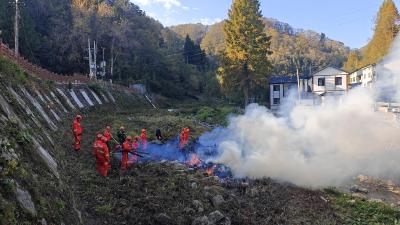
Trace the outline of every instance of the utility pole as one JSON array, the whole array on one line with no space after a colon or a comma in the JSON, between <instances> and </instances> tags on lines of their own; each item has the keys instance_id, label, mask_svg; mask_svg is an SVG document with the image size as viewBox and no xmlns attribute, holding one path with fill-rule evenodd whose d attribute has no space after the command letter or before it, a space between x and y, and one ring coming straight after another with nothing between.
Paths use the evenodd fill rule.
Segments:
<instances>
[{"instance_id":1,"label":"utility pole","mask_svg":"<svg viewBox=\"0 0 400 225\"><path fill-rule=\"evenodd\" d=\"M14 33L14 42L15 46L14 47L15 55L18 56L19 54L19 13L18 0L15 0L15 16Z\"/></svg>"},{"instance_id":2,"label":"utility pole","mask_svg":"<svg viewBox=\"0 0 400 225\"><path fill-rule=\"evenodd\" d=\"M89 78L92 79L93 77L92 57L91 50L90 40L88 37L88 52L89 68Z\"/></svg>"},{"instance_id":3,"label":"utility pole","mask_svg":"<svg viewBox=\"0 0 400 225\"><path fill-rule=\"evenodd\" d=\"M97 44L95 40L94 42L94 54L93 52L94 56L94 63L93 61L94 65L94 76L96 80L97 78Z\"/></svg>"},{"instance_id":4,"label":"utility pole","mask_svg":"<svg viewBox=\"0 0 400 225\"><path fill-rule=\"evenodd\" d=\"M297 67L296 72L297 77L298 91L298 99L300 104L301 98L301 93L300 86L301 88L300 83L299 69Z\"/></svg>"}]
</instances>

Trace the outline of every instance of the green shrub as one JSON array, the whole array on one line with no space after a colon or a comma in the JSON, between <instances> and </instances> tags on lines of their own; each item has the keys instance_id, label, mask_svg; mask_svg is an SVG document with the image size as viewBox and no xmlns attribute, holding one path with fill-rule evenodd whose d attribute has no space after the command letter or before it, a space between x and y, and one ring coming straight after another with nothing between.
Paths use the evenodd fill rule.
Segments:
<instances>
[{"instance_id":1,"label":"green shrub","mask_svg":"<svg viewBox=\"0 0 400 225\"><path fill-rule=\"evenodd\" d=\"M13 82L19 82L26 83L28 79L28 74L23 70L15 63L9 60L2 56L0 56L0 73L2 73L7 79L8 77L8 81Z\"/></svg>"},{"instance_id":2,"label":"green shrub","mask_svg":"<svg viewBox=\"0 0 400 225\"><path fill-rule=\"evenodd\" d=\"M95 83L91 83L87 86L97 94L101 94L102 90L102 88L99 84Z\"/></svg>"}]
</instances>

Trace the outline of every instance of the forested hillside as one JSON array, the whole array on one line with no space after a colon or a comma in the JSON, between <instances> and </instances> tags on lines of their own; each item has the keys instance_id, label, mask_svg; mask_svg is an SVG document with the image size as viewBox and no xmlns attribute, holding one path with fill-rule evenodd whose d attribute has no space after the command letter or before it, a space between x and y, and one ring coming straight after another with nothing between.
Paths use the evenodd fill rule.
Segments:
<instances>
[{"instance_id":1,"label":"forested hillside","mask_svg":"<svg viewBox=\"0 0 400 225\"><path fill-rule=\"evenodd\" d=\"M274 67L274 74L294 74L298 68L301 73L314 72L328 65L342 67L347 55L350 49L342 43L328 38L325 34L312 31L295 29L288 24L272 19L264 18L265 29L268 34L272 37L271 42L271 51L273 51L271 57ZM223 29L223 22L208 26L202 26L198 24L188 24L171 27L173 31L184 37L187 33L193 40L201 40L201 46L208 54L215 55L219 55L225 48Z\"/></svg>"},{"instance_id":2,"label":"forested hillside","mask_svg":"<svg viewBox=\"0 0 400 225\"><path fill-rule=\"evenodd\" d=\"M87 48L89 39L98 41L98 59L102 59L102 48L104 48L107 65L107 78L111 78L115 81L126 85L130 82L143 83L152 91L170 97L178 98L200 92L204 83L204 76L199 71L196 66L188 65L184 57L183 50L184 40L158 22L148 16L137 6L127 0L19 0L20 12L20 53L34 63L38 64L52 71L67 74L79 73L88 74L88 63L85 59L88 54ZM3 42L13 47L14 45L13 30L15 2L7 0L0 0L0 26ZM110 71L111 58L114 62L114 71Z\"/></svg>"}]
</instances>

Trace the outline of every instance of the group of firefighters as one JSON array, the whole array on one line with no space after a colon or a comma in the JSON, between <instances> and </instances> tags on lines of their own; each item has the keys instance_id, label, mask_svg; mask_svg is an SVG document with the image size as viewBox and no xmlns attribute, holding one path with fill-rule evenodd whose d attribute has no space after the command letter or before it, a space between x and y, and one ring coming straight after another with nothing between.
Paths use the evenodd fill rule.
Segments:
<instances>
[{"instance_id":1,"label":"group of firefighters","mask_svg":"<svg viewBox=\"0 0 400 225\"><path fill-rule=\"evenodd\" d=\"M96 159L96 169L100 175L107 177L111 166L110 152L111 146L111 142L114 141L116 145L114 148L114 152L121 152L120 170L125 171L133 163L137 161L138 157L143 157L147 148L147 134L146 129L141 129L141 135L133 137L125 135L125 128L121 126L117 134L117 140L111 135L111 127L107 126L103 133L98 133L93 144L93 150L92 152ZM82 117L81 115L77 115L74 120L72 127L74 139L73 145L76 152L80 151L82 138L83 129L81 125ZM188 144L190 129L188 128L184 128L180 133L179 148L182 149ZM156 137L160 142L162 139L161 132L158 128L156 131ZM141 150L139 153L139 146Z\"/></svg>"}]
</instances>

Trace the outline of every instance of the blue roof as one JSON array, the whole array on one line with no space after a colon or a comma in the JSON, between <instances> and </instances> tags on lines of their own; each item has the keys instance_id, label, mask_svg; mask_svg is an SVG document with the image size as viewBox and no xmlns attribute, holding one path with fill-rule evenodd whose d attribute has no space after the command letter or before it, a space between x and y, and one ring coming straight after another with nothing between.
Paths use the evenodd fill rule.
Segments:
<instances>
[{"instance_id":1,"label":"blue roof","mask_svg":"<svg viewBox=\"0 0 400 225\"><path fill-rule=\"evenodd\" d=\"M278 76L274 76L270 77L269 82L271 84L275 84L292 83L297 83L297 76L293 75L294 76L285 75L282 75ZM304 75L300 75L300 79L309 79L310 77L311 76Z\"/></svg>"}]
</instances>

